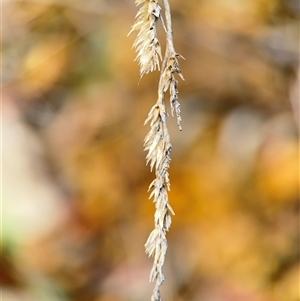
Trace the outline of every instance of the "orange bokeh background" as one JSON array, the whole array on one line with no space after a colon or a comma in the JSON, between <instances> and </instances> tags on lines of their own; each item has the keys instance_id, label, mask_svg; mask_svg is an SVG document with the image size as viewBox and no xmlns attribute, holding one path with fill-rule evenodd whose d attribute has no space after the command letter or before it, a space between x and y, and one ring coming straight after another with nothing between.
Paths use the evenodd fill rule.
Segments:
<instances>
[{"instance_id":1,"label":"orange bokeh background","mask_svg":"<svg viewBox=\"0 0 300 301\"><path fill-rule=\"evenodd\" d=\"M12 0L3 3L2 66L2 188L2 296L5 301L130 301L150 300L153 284L148 282L152 261L144 254L144 244L153 226L154 204L148 198L147 188L154 176L145 164L143 140L149 128L143 125L151 106L155 103L159 73L155 72L140 79L133 44L135 33L127 37L137 11L133 0L44 1ZM298 1L258 0L229 1L215 0L171 0L175 49L187 59L180 62L185 81L179 80L179 100L181 104L183 132L178 131L175 120L170 116L169 126L173 148L170 172L171 187L170 202L176 214L168 238L168 249L165 267L166 281L161 290L165 301L299 301L299 6ZM160 23L159 36L164 50L164 33Z\"/></svg>"}]
</instances>

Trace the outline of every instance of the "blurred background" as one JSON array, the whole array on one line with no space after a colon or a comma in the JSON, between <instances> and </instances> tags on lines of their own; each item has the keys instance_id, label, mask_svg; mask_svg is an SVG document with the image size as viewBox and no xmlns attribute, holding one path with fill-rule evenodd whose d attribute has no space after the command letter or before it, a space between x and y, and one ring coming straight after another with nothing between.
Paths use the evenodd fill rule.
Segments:
<instances>
[{"instance_id":1,"label":"blurred background","mask_svg":"<svg viewBox=\"0 0 300 301\"><path fill-rule=\"evenodd\" d=\"M149 129L142 124L155 101L159 74L155 72L139 79L139 71L132 46L136 32L127 37L137 11L133 0L3 0L2 5L2 130L3 138L2 161L2 226L1 263L2 299L6 301L148 301L154 285L147 282L153 261L144 254L144 244L153 226L154 204L148 198L147 188L153 177L145 163L143 140ZM176 213L168 237L169 247L164 270L167 279L161 290L165 301L299 301L299 19L300 9L298 0L171 0L175 49L187 59L180 61L185 81L179 80L179 100L182 106L183 132L178 131L175 120L170 117L169 125L173 149L170 173L171 185L170 202ZM159 37L164 50L164 34L160 24Z\"/></svg>"}]
</instances>

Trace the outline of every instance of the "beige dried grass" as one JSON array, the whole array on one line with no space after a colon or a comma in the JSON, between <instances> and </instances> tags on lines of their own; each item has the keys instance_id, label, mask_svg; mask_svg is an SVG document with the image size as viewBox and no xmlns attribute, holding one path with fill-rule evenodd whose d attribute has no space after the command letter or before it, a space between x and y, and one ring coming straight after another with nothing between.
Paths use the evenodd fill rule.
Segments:
<instances>
[{"instance_id":1,"label":"beige dried grass","mask_svg":"<svg viewBox=\"0 0 300 301\"><path fill-rule=\"evenodd\" d=\"M144 141L144 146L147 153L146 160L150 165L150 169L155 171L155 178L149 186L150 196L155 204L156 209L154 217L155 228L151 233L145 245L145 250L148 255L154 257L154 262L150 274L150 282L156 282L151 299L151 301L161 301L160 286L164 283L165 277L162 270L164 263L168 245L166 237L166 233L169 229L171 225L171 214L175 214L169 203L168 192L170 189L170 183L168 170L170 165L172 147L167 124L168 116L165 99L165 94L169 89L170 99L170 103L172 116L176 115L178 127L182 130L181 126L180 105L178 101L178 82L175 77L176 72L183 79L177 58L183 57L175 52L173 41L172 28L170 7L168 0L162 0L164 6L165 16L165 23L161 14L161 8L158 3L158 0L137 0L134 2L138 5L142 4L136 16L136 21L129 34L133 31L139 31L136 39L133 45L136 49L137 55L136 60L139 61L141 76L157 69L160 71L160 76L158 90L158 98L155 104L151 109L144 124L150 124L150 130ZM160 70L161 50L157 35L157 23L160 18L161 22L166 32L166 49L161 70Z\"/></svg>"}]
</instances>

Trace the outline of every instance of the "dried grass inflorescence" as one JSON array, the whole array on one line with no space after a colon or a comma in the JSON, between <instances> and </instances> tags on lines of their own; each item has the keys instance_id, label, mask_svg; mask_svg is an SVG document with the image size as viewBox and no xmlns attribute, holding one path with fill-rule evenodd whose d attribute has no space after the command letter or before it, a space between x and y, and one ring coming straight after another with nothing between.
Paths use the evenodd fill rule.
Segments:
<instances>
[{"instance_id":1,"label":"dried grass inflorescence","mask_svg":"<svg viewBox=\"0 0 300 301\"><path fill-rule=\"evenodd\" d=\"M155 228L151 233L145 245L145 249L147 254L154 257L154 262L150 274L150 282L156 282L151 299L151 301L161 301L160 287L163 283L165 279L162 268L164 263L167 249L167 244L166 233L169 229L171 225L171 216L174 212L169 203L168 194L170 187L169 173L168 172L170 164L172 147L167 124L168 116L165 99L165 94L169 89L170 99L170 103L172 116L176 115L178 127L182 130L181 126L180 105L178 101L178 82L175 76L176 72L183 79L179 65L178 58L183 56L176 53L174 47L173 42L170 7L168 0L162 0L165 12L165 27L161 13L161 9L158 4L158 0L136 0L136 5L143 4L137 14L136 19L137 19L130 32L137 30L139 32L134 44L139 62L141 76L156 69L160 70L161 50L157 35L157 21L160 19L166 32L166 50L161 69L158 90L158 98L156 103L151 109L144 124L150 124L150 130L145 139L144 143L145 149L148 153L146 159L150 166L152 172L153 168L155 172L155 178L149 186L150 196L155 204L156 209L154 217Z\"/></svg>"}]
</instances>

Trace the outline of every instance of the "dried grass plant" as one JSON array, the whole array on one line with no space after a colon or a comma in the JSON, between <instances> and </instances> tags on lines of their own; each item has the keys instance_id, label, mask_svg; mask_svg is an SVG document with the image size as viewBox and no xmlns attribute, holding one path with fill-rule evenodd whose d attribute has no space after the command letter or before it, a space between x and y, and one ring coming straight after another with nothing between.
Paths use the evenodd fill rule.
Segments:
<instances>
[{"instance_id":1,"label":"dried grass plant","mask_svg":"<svg viewBox=\"0 0 300 301\"><path fill-rule=\"evenodd\" d=\"M169 229L171 225L171 214L175 214L169 203L168 192L170 189L170 183L168 170L170 165L172 147L167 124L168 116L165 99L165 94L169 89L170 99L170 104L172 116L176 115L178 127L182 130L181 126L180 105L178 101L178 82L175 77L176 72L183 79L179 65L178 60L181 56L174 49L172 29L170 5L168 0L162 0L165 16L165 22L161 13L161 8L158 3L158 0L135 0L136 5L142 5L136 16L136 21L129 34L134 31L138 31L137 37L133 45L137 53L136 59L139 63L141 77L145 74L156 70L160 70L160 75L157 101L151 109L144 124L150 124L150 130L144 141L145 151L149 152L145 158L150 165L151 171L154 169L155 173L155 178L149 186L150 196L155 204L156 209L154 217L155 228L151 233L145 245L145 250L148 255L154 257L154 262L150 274L150 281L155 283L151 301L161 301L160 287L163 283L165 279L162 268L165 260L168 243L167 245L166 233ZM163 60L162 57L160 44L157 35L157 24L160 20L166 33L166 50ZM162 68L159 67L162 60Z\"/></svg>"}]
</instances>

